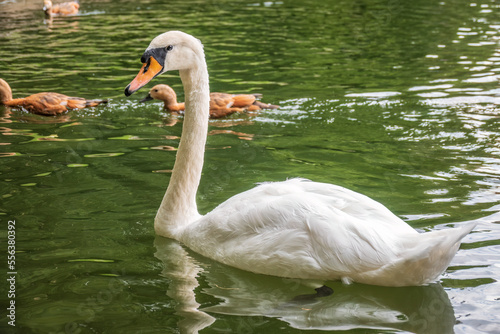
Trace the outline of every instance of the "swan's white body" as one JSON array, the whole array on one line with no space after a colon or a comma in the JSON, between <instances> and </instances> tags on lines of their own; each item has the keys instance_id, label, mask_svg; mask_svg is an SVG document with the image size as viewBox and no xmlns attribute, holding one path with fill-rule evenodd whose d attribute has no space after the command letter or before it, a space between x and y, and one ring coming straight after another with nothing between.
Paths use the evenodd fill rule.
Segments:
<instances>
[{"instance_id":1,"label":"swan's white body","mask_svg":"<svg viewBox=\"0 0 500 334\"><path fill-rule=\"evenodd\" d=\"M169 185L155 219L155 230L157 234L178 240L200 254L234 267L258 273L294 278L353 281L368 284L391 286L423 285L433 282L445 270L458 249L461 240L475 225L420 234L378 202L360 194L338 186L294 178L283 182L264 183L250 190L232 197L204 216L197 213L196 194L201 176L208 125L209 105L209 92L208 75L202 44L190 35L174 31L161 34L153 40L143 56L143 69L125 91L128 96L156 76L169 70L178 70L185 89L186 105L183 132ZM157 73L147 73L154 61L145 59L155 51L162 52L166 50ZM144 80L141 75L150 76Z\"/></svg>"}]
</instances>

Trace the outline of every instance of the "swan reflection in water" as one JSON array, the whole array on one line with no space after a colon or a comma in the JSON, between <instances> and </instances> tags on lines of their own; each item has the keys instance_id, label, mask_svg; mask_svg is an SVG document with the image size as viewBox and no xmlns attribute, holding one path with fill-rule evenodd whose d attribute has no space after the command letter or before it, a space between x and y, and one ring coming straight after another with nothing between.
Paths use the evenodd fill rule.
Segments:
<instances>
[{"instance_id":1,"label":"swan reflection in water","mask_svg":"<svg viewBox=\"0 0 500 334\"><path fill-rule=\"evenodd\" d=\"M155 256L165 265L161 275L170 280L166 294L177 302L176 313L183 318L177 323L182 333L195 333L209 326L216 330L218 324L210 314L217 314L241 316L258 316L278 318L297 329L336 330L346 330L360 328L386 330L400 330L418 333L452 333L455 320L453 309L446 293L440 284L414 287L382 287L359 284L346 285L331 281L326 284L335 291L332 295L315 298L313 287L321 285L310 281L275 277L255 274L230 267L205 258L182 247L177 241L157 236L154 243L156 248ZM203 288L200 292L217 298L220 302L214 305L199 309L194 289L199 286L198 278L201 274L208 286ZM248 327L257 325L254 318L248 317ZM223 326L227 331L227 323Z\"/></svg>"}]
</instances>

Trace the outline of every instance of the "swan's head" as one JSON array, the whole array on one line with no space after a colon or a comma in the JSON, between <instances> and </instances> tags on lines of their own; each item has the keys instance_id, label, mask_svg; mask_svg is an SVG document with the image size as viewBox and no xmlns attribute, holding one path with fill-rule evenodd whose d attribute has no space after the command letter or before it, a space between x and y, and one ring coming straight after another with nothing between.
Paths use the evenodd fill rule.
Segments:
<instances>
[{"instance_id":1,"label":"swan's head","mask_svg":"<svg viewBox=\"0 0 500 334\"><path fill-rule=\"evenodd\" d=\"M6 81L0 78L0 103L4 103L9 101L12 100L12 92L10 87Z\"/></svg>"},{"instance_id":2,"label":"swan's head","mask_svg":"<svg viewBox=\"0 0 500 334\"><path fill-rule=\"evenodd\" d=\"M203 46L199 40L188 34L178 31L171 31L162 34L153 39L141 58L143 65L135 79L125 88L125 95L129 96L145 85L156 76L171 70L187 70L205 64Z\"/></svg>"},{"instance_id":3,"label":"swan's head","mask_svg":"<svg viewBox=\"0 0 500 334\"><path fill-rule=\"evenodd\" d=\"M158 84L160 85L156 85L150 90L148 95L143 99L139 102L144 102L149 101L155 99L163 101L167 103L168 104L173 103L177 103L177 99L175 91L169 86L165 84Z\"/></svg>"}]
</instances>

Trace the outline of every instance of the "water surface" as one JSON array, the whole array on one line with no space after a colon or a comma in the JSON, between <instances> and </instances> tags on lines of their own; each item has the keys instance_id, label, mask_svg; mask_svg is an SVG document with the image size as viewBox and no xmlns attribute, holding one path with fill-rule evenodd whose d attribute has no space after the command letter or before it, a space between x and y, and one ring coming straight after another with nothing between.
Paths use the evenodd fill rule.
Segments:
<instances>
[{"instance_id":1,"label":"water surface","mask_svg":"<svg viewBox=\"0 0 500 334\"><path fill-rule=\"evenodd\" d=\"M57 117L44 117L0 106L1 245L7 245L7 221L16 220L16 328L9 326L4 315L9 299L2 295L2 333L171 333L184 332L285 333L314 332L383 333L497 333L500 329L500 226L500 143L499 119L500 24L496 1L321 1L317 0L253 1L81 1L81 15L45 21L39 1L0 1L0 76L11 84L15 98L44 91L111 100L107 106L71 112ZM419 231L448 228L465 221L478 221L478 227L468 236L440 282L426 287L390 288L328 282L336 293L320 299L296 301L296 296L313 293L308 282L257 275L230 268L200 256L173 241L154 236L153 220L169 179L181 133L182 119L163 112L161 103L138 103L154 83L169 83L184 98L177 72L159 77L129 99L122 92L140 68L140 57L154 35L176 28L197 36L204 43L213 91L262 93L265 102L281 105L280 109L210 121L205 167L198 195L198 207L203 214L233 195L252 187L257 182L299 177L342 185L378 200Z\"/></svg>"}]
</instances>

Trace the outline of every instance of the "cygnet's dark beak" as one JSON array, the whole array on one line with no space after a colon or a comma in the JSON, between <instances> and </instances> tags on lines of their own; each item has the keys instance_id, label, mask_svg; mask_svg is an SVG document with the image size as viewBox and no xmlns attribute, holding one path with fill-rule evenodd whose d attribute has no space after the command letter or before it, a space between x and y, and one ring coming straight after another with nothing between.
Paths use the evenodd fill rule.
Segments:
<instances>
[{"instance_id":1,"label":"cygnet's dark beak","mask_svg":"<svg viewBox=\"0 0 500 334\"><path fill-rule=\"evenodd\" d=\"M149 93L146 97L139 101L141 102L144 103L142 102L146 102L149 101L154 100Z\"/></svg>"}]
</instances>

